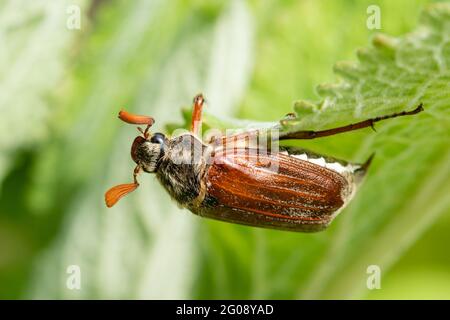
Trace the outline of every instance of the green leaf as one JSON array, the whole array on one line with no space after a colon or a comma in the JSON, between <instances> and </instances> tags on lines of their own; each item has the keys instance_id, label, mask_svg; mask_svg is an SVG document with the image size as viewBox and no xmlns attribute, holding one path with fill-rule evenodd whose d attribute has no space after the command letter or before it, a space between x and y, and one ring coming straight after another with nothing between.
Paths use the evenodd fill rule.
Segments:
<instances>
[{"instance_id":1,"label":"green leaf","mask_svg":"<svg viewBox=\"0 0 450 320\"><path fill-rule=\"evenodd\" d=\"M436 4L423 13L420 24L416 31L403 37L396 38L380 34L374 36L371 47L357 50L359 62L346 61L337 63L333 70L342 80L338 83L319 85L316 89L321 101L297 100L294 105L296 117L281 120L281 131L286 133L307 130L319 130L357 122L370 118L413 110L422 102L430 113L436 106L448 101L450 94L446 90L449 80L448 66L450 62L450 46L447 41L449 12L447 4ZM228 119L213 115L206 111L205 124L210 127L227 128L252 128L276 126L276 123L261 123L236 119ZM185 116L186 123L191 119ZM189 114L187 108L184 114Z\"/></svg>"},{"instance_id":2,"label":"green leaf","mask_svg":"<svg viewBox=\"0 0 450 320\"><path fill-rule=\"evenodd\" d=\"M450 35L450 30L449 26L450 12L447 4L437 4L428 8L423 14L419 26L416 31L405 36L396 38L380 34L373 37L372 46L358 51L359 63L347 62L336 63L334 71L343 80L336 84L324 84L317 87L317 91L321 98L318 103L302 100L296 102L294 108L297 114L297 119L283 121L284 130L290 132L308 129L319 129L331 127L413 109L422 102L428 112L432 113L442 111L442 107L448 102L450 94L447 90L449 81L450 45L447 40Z\"/></svg>"},{"instance_id":3,"label":"green leaf","mask_svg":"<svg viewBox=\"0 0 450 320\"><path fill-rule=\"evenodd\" d=\"M450 173L450 69L450 6L446 4L435 4L427 8L422 14L419 26L414 32L403 37L393 38L379 35L375 37L371 48L359 51L359 65L338 64L334 70L344 78L344 82L336 86L318 87L323 100L316 105L317 113L300 119L296 124L288 124L290 131L307 124L314 128L324 125L353 121L359 119L411 109L420 102L424 102L425 110L423 114L399 120L393 120L380 126L379 133L372 136L361 144L356 154L367 154L372 151L377 152L375 165L355 202L343 214L336 233L324 256L309 278L307 285L300 288L298 297L347 298L360 297L364 292L366 275L363 271L371 264L379 265L383 271L387 270L410 245L442 214L449 211L450 201L447 195L450 185L447 178Z\"/></svg>"}]
</instances>

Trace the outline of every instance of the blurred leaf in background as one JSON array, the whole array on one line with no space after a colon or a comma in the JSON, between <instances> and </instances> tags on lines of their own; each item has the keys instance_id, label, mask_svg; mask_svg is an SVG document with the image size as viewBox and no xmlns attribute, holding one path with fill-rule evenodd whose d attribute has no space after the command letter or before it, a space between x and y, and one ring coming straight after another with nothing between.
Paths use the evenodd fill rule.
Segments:
<instances>
[{"instance_id":1,"label":"blurred leaf in background","mask_svg":"<svg viewBox=\"0 0 450 320\"><path fill-rule=\"evenodd\" d=\"M27 187L33 178L30 168L37 151L49 141L51 135L51 123L58 107L53 101L61 88L61 81L66 73L67 65L71 59L71 50L75 41L80 37L78 32L69 32L66 26L66 10L72 4L84 9L87 5L82 1L62 1L54 2L21 0L23 1L0 1L0 113L0 178L1 183L0 204L0 295L6 297L18 297L23 289L32 264L31 257L45 245L57 224L55 217L36 218L33 204L27 205L25 200Z\"/></svg>"},{"instance_id":2,"label":"blurred leaf in background","mask_svg":"<svg viewBox=\"0 0 450 320\"><path fill-rule=\"evenodd\" d=\"M429 5L427 1L228 1L98 0L94 1L7 1L0 3L0 37L5 45L0 48L0 131L0 176L2 183L0 198L0 297L15 298L361 298L450 298L450 257L445 253L450 233L449 175L450 153L449 124L450 4ZM233 121L230 115L272 123L292 110L293 101L306 98L295 105L300 118L287 124L287 128L317 128L407 109L422 101L427 109L420 115L378 124L376 134L369 130L297 144L322 153L361 162L373 151L377 153L374 165L355 200L324 233L302 234L252 228L201 219L177 208L153 176L142 176L140 189L110 211L103 205L103 193L109 186L131 180L133 165L128 152L137 130L118 121L115 115L120 108L156 117L155 130L164 131L166 124L181 122L181 107L189 108L193 95L202 91L207 97L209 126L241 126L244 122ZM335 69L343 81L318 87L319 100L314 91L315 84L330 82L332 65L341 60L355 60L355 48L365 47L377 30L397 37L375 37L374 45L358 52L360 64L337 64ZM369 291L366 287L368 265L380 265L382 272L382 290ZM366 26L368 5L380 6L383 29L370 31ZM82 13L80 31L66 28L67 7L76 4ZM74 264L81 268L81 290L69 290L67 268ZM404 60L403 66L397 65L394 56Z\"/></svg>"}]
</instances>

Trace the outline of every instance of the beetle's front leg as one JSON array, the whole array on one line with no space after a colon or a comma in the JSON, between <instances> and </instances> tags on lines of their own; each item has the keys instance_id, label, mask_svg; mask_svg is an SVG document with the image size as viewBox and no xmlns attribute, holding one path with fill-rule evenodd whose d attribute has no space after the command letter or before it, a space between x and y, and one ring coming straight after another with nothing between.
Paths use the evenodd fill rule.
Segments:
<instances>
[{"instance_id":1,"label":"beetle's front leg","mask_svg":"<svg viewBox=\"0 0 450 320\"><path fill-rule=\"evenodd\" d=\"M197 136L201 133L200 132L202 121L202 113L203 105L205 104L205 100L202 94L199 94L194 97L193 102L193 109L190 132Z\"/></svg>"}]
</instances>

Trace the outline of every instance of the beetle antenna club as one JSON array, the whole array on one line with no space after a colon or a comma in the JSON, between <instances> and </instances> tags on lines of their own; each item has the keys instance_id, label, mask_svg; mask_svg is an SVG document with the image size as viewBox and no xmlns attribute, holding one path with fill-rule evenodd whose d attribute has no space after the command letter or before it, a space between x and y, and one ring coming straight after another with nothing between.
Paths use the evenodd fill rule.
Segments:
<instances>
[{"instance_id":1,"label":"beetle antenna club","mask_svg":"<svg viewBox=\"0 0 450 320\"><path fill-rule=\"evenodd\" d=\"M119 113L118 117L123 121L130 124L143 125L147 125L145 130L142 130L142 128L138 127L138 130L143 134L144 138L148 138L149 134L149 130L152 125L153 125L155 121L152 117L140 115L136 115L128 112L122 109Z\"/></svg>"}]
</instances>

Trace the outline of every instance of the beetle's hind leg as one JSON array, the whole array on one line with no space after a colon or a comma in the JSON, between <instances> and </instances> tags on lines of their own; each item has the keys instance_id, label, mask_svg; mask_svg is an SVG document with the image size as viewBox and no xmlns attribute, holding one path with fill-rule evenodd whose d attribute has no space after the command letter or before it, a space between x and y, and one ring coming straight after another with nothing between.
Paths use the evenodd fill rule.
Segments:
<instances>
[{"instance_id":1,"label":"beetle's hind leg","mask_svg":"<svg viewBox=\"0 0 450 320\"><path fill-rule=\"evenodd\" d=\"M295 139L313 139L321 137L329 136L337 134L360 129L370 127L375 131L374 125L375 123L383 120L402 116L413 115L418 113L424 110L421 102L414 110L410 111L405 111L384 116L373 118L356 123L340 127L319 131L300 131L288 133L280 136L279 138L280 140Z\"/></svg>"}]
</instances>

